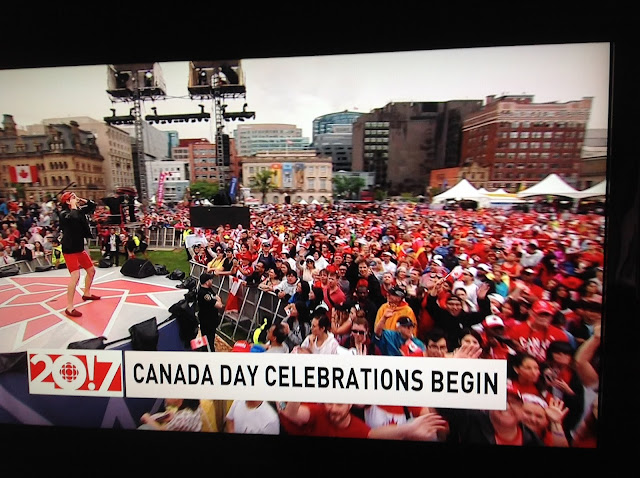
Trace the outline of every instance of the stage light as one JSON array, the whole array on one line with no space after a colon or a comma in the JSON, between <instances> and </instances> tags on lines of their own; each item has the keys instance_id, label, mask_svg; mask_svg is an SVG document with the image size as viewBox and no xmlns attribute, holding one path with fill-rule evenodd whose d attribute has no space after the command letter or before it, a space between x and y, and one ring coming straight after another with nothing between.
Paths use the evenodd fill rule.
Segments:
<instances>
[{"instance_id":1,"label":"stage light","mask_svg":"<svg viewBox=\"0 0 640 478\"><path fill-rule=\"evenodd\" d=\"M199 74L198 75L198 85L201 86L206 86L207 84L207 74L205 70L200 70Z\"/></svg>"},{"instance_id":2,"label":"stage light","mask_svg":"<svg viewBox=\"0 0 640 478\"><path fill-rule=\"evenodd\" d=\"M117 72L115 76L116 76L116 88L119 89L123 89L127 88L127 83L130 77L131 76L127 73L121 72Z\"/></svg>"},{"instance_id":3,"label":"stage light","mask_svg":"<svg viewBox=\"0 0 640 478\"><path fill-rule=\"evenodd\" d=\"M144 76L144 86L148 88L154 87L153 86L153 73L149 71L147 71Z\"/></svg>"}]
</instances>

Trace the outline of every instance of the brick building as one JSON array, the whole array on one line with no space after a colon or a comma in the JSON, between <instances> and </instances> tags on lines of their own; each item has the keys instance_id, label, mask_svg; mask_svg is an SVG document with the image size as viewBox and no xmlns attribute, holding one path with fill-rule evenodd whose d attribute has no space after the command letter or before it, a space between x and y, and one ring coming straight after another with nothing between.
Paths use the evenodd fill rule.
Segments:
<instances>
[{"instance_id":1,"label":"brick building","mask_svg":"<svg viewBox=\"0 0 640 478\"><path fill-rule=\"evenodd\" d=\"M483 109L466 116L463 123L462 165L474 162L489 169L488 189L501 188L514 192L532 186L551 173L556 173L572 186L578 186L582 150L586 128L592 104L592 98L586 96L580 100L563 103L534 103L532 95L509 95L499 97L489 96Z\"/></svg>"}]
</instances>

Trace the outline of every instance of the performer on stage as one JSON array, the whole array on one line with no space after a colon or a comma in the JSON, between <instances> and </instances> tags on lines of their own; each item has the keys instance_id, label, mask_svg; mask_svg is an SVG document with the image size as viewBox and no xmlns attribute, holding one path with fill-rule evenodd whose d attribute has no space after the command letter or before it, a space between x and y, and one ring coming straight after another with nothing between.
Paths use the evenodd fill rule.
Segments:
<instances>
[{"instance_id":1,"label":"performer on stage","mask_svg":"<svg viewBox=\"0 0 640 478\"><path fill-rule=\"evenodd\" d=\"M96 207L96 203L90 200L79 198L75 193L68 191L63 193L60 199L62 207L59 224L62 231L62 249L67 267L71 276L67 291L67 307L64 313L70 317L79 317L83 315L73 307L73 301L80 274L80 267L86 271L84 292L82 298L84 300L97 300L101 298L91 294L91 287L95 274L93 263L85 248L84 239L92 237L87 216L93 213Z\"/></svg>"}]
</instances>

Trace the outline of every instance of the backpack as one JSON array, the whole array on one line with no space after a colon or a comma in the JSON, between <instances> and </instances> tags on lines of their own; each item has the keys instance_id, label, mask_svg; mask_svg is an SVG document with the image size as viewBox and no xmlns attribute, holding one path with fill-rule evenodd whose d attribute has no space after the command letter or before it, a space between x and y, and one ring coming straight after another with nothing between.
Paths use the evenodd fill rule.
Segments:
<instances>
[{"instance_id":1,"label":"backpack","mask_svg":"<svg viewBox=\"0 0 640 478\"><path fill-rule=\"evenodd\" d=\"M155 266L155 274L158 275L167 275L168 273L168 271L165 265L157 264Z\"/></svg>"},{"instance_id":2,"label":"backpack","mask_svg":"<svg viewBox=\"0 0 640 478\"><path fill-rule=\"evenodd\" d=\"M179 284L176 287L178 288L187 289L190 291L192 291L196 289L198 284L198 280L194 277L190 276L185 279Z\"/></svg>"},{"instance_id":3,"label":"backpack","mask_svg":"<svg viewBox=\"0 0 640 478\"><path fill-rule=\"evenodd\" d=\"M176 269L166 277L172 280L184 280L184 279L186 275L183 271L179 269Z\"/></svg>"},{"instance_id":4,"label":"backpack","mask_svg":"<svg viewBox=\"0 0 640 478\"><path fill-rule=\"evenodd\" d=\"M199 322L196 313L196 303L192 300L194 299L193 294L187 293L184 298L170 306L168 310L173 318L177 320L179 328L179 336L185 348L185 349L190 348L190 342L197 336L199 328Z\"/></svg>"}]
</instances>

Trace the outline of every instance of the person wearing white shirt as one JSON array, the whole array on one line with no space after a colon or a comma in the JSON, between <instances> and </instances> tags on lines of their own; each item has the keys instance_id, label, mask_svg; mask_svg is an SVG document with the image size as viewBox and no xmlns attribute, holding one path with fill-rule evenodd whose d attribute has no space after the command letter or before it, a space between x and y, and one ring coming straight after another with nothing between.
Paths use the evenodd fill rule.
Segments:
<instances>
[{"instance_id":1,"label":"person wearing white shirt","mask_svg":"<svg viewBox=\"0 0 640 478\"><path fill-rule=\"evenodd\" d=\"M300 348L304 349L313 354L339 354L338 348L342 348L332 332L330 332L331 322L329 318L326 314L321 314L313 318L311 324L311 333L304 340L300 346Z\"/></svg>"},{"instance_id":2,"label":"person wearing white shirt","mask_svg":"<svg viewBox=\"0 0 640 478\"><path fill-rule=\"evenodd\" d=\"M391 260L392 256L393 255L389 252L383 252L381 256L382 260L382 267L385 273L386 272L390 272L395 278L397 268L397 264Z\"/></svg>"},{"instance_id":3,"label":"person wearing white shirt","mask_svg":"<svg viewBox=\"0 0 640 478\"><path fill-rule=\"evenodd\" d=\"M528 243L525 249L522 253L520 263L524 269L529 268L535 268L542 259L544 255L543 251L538 248L537 244L533 243Z\"/></svg>"},{"instance_id":4,"label":"person wearing white shirt","mask_svg":"<svg viewBox=\"0 0 640 478\"><path fill-rule=\"evenodd\" d=\"M475 270L465 269L462 273L460 280L455 281L452 287L452 291L460 287L466 290L468 299L471 303L477 310L478 306L477 299L478 286L474 280L474 274Z\"/></svg>"},{"instance_id":5,"label":"person wearing white shirt","mask_svg":"<svg viewBox=\"0 0 640 478\"><path fill-rule=\"evenodd\" d=\"M247 434L278 435L280 432L280 423L278 414L274 408L266 402L262 401L253 401L235 400L232 404L226 416L225 432L230 433Z\"/></svg>"}]
</instances>

